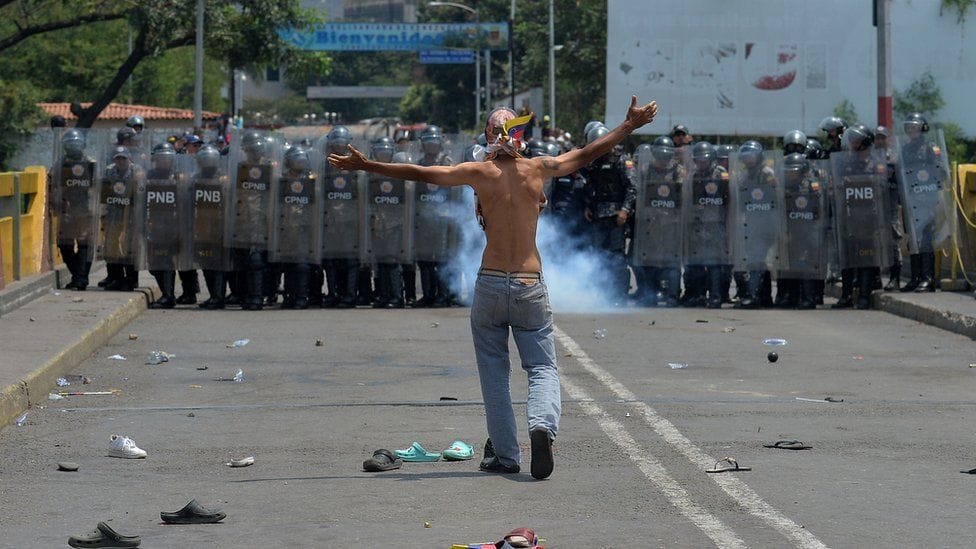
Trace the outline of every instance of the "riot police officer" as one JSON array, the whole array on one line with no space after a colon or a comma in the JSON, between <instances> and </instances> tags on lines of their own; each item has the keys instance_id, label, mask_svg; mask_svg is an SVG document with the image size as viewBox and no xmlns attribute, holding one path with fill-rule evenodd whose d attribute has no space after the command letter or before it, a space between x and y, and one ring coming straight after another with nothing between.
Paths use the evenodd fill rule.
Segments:
<instances>
[{"instance_id":1,"label":"riot police officer","mask_svg":"<svg viewBox=\"0 0 976 549\"><path fill-rule=\"evenodd\" d=\"M284 292L281 309L307 309L309 305L310 266L317 263L320 252L318 230L320 225L317 214L319 194L316 187L316 178L312 170L308 151L300 145L294 145L287 150L284 156L282 177L279 182L275 199L275 225L271 257L272 261L279 265L284 278Z\"/></svg>"},{"instance_id":2,"label":"riot police officer","mask_svg":"<svg viewBox=\"0 0 976 549\"><path fill-rule=\"evenodd\" d=\"M230 191L226 171L226 165L222 165L220 152L213 145L204 145L195 156L197 170L193 177L192 252L194 266L201 268L210 297L198 306L209 310L224 309L226 288L225 276L230 267L229 244L229 236L226 229L229 215L228 211Z\"/></svg>"},{"instance_id":3,"label":"riot police officer","mask_svg":"<svg viewBox=\"0 0 976 549\"><path fill-rule=\"evenodd\" d=\"M785 308L794 308L798 305L800 290L800 281L797 279L777 277L777 291L774 303L774 307ZM806 154L808 141L807 137L801 130L792 130L784 135L783 140L783 152L785 157L795 154ZM800 169L800 166L793 166L794 171Z\"/></svg>"},{"instance_id":4,"label":"riot police officer","mask_svg":"<svg viewBox=\"0 0 976 549\"><path fill-rule=\"evenodd\" d=\"M420 276L423 297L415 302L414 307L449 307L454 299L449 285L456 282L454 273L448 272L448 244L452 228L446 218L451 215L447 210L452 199L451 188L429 184L418 184L415 194L416 205L415 226L415 255ZM444 137L440 127L429 125L421 133L420 138L422 150L421 155L417 163L422 166L453 166L453 159L443 151Z\"/></svg>"},{"instance_id":5,"label":"riot police officer","mask_svg":"<svg viewBox=\"0 0 976 549\"><path fill-rule=\"evenodd\" d=\"M778 233L776 206L777 179L775 170L766 164L762 145L758 141L749 140L741 146L737 154L737 163L733 168L733 181L738 215L742 218L734 225L737 231L735 260L739 271L744 272L746 295L739 291L740 300L736 307L751 309L772 306L770 269L774 267L776 240Z\"/></svg>"},{"instance_id":6,"label":"riot police officer","mask_svg":"<svg viewBox=\"0 0 976 549\"><path fill-rule=\"evenodd\" d=\"M161 294L159 298L148 306L153 309L173 309L176 304L175 290L176 270L183 266L178 264L181 250L180 233L179 199L177 197L177 176L174 165L176 154L175 150L171 144L164 142L154 145L151 156L151 168L147 174L146 192L144 196L146 251L145 263L151 274L156 280Z\"/></svg>"},{"instance_id":7,"label":"riot police officer","mask_svg":"<svg viewBox=\"0 0 976 549\"><path fill-rule=\"evenodd\" d=\"M137 192L145 177L145 172L141 166L133 161L130 151L127 147L115 147L112 159L112 163L106 170L100 185L99 204L101 216L99 242L99 256L105 260L108 275L105 289L109 291L133 291L138 285L138 271L135 264L138 254L138 231L135 225Z\"/></svg>"},{"instance_id":8,"label":"riot police officer","mask_svg":"<svg viewBox=\"0 0 976 549\"><path fill-rule=\"evenodd\" d=\"M609 270L609 280L606 281L612 301L618 305L626 299L630 277L630 273L626 264L625 249L627 222L635 207L637 190L632 169L628 168L623 160L610 153L594 161L581 171L587 182L587 192L584 204L584 218L589 224L593 247L603 255ZM591 143L610 132L606 127L596 126L591 129L586 136L587 143Z\"/></svg>"},{"instance_id":9,"label":"riot police officer","mask_svg":"<svg viewBox=\"0 0 976 549\"><path fill-rule=\"evenodd\" d=\"M897 157L890 143L890 131L882 124L875 129L875 142L874 147L883 152L888 171L886 199L887 214L891 229L891 239L892 245L891 254L892 262L888 269L889 273L889 281L884 287L884 291L896 291L900 289L901 285L900 277L902 264L900 243L903 238L903 225L901 217L901 201L896 173Z\"/></svg>"},{"instance_id":10,"label":"riot police officer","mask_svg":"<svg viewBox=\"0 0 976 549\"><path fill-rule=\"evenodd\" d=\"M843 134L847 126L846 122L841 118L836 116L831 116L823 118L818 127L823 133L826 138L827 148L823 150L827 159L831 153L841 151L843 148L842 140Z\"/></svg>"},{"instance_id":11,"label":"riot police officer","mask_svg":"<svg viewBox=\"0 0 976 549\"><path fill-rule=\"evenodd\" d=\"M788 288L779 287L778 299L783 292L784 297L778 305L783 308L814 309L818 303L820 287L826 268L826 259L824 241L825 230L826 190L821 179L822 173L811 166L811 161L797 148L792 148L794 152L787 154L784 160L783 177L784 203L780 241L782 264L779 269L778 284L788 280L792 286Z\"/></svg>"},{"instance_id":12,"label":"riot police officer","mask_svg":"<svg viewBox=\"0 0 976 549\"><path fill-rule=\"evenodd\" d=\"M410 196L406 191L406 182L369 173L368 190L370 199L367 206L369 210L369 248L371 259L376 265L376 286L377 298L373 304L374 308L404 308L402 269L401 262L409 257L409 240L407 236L412 228L410 224L408 202ZM374 161L387 163L395 161L395 156L399 154L398 160L409 162L408 153L396 153L393 141L387 137L381 137L370 144L370 155Z\"/></svg>"},{"instance_id":13,"label":"riot police officer","mask_svg":"<svg viewBox=\"0 0 976 549\"><path fill-rule=\"evenodd\" d=\"M233 238L233 251L236 283L232 288L232 292L239 296L242 310L262 310L264 305L265 272L268 263L269 219L271 203L271 186L278 166L272 155L273 142L267 137L250 130L244 134L241 140L243 157L236 167L237 174L234 210L235 220Z\"/></svg>"},{"instance_id":14,"label":"riot police officer","mask_svg":"<svg viewBox=\"0 0 976 549\"><path fill-rule=\"evenodd\" d=\"M329 294L320 301L323 308L334 308L347 309L356 307L360 261L363 251L361 246L364 203L364 174L337 170L325 161L322 171L324 213L323 217L324 229L322 237L322 262ZM326 136L326 154L347 155L352 135L346 126L337 125Z\"/></svg>"},{"instance_id":15,"label":"riot police officer","mask_svg":"<svg viewBox=\"0 0 976 549\"><path fill-rule=\"evenodd\" d=\"M57 245L63 260L71 275L71 280L64 288L80 291L85 291L89 283L88 279L96 243L94 237L95 217L95 200L97 165L96 160L86 154L87 141L85 133L81 130L72 128L66 131L61 139L62 154L54 168L53 204L59 213L58 224Z\"/></svg>"},{"instance_id":16,"label":"riot police officer","mask_svg":"<svg viewBox=\"0 0 976 549\"><path fill-rule=\"evenodd\" d=\"M728 291L727 281L732 269L730 261L728 228L729 218L729 172L717 162L715 148L708 141L701 141L692 146L692 175L688 193L687 208L689 213L685 235L685 276L686 302L697 305L704 302L708 308L719 309Z\"/></svg>"}]
</instances>

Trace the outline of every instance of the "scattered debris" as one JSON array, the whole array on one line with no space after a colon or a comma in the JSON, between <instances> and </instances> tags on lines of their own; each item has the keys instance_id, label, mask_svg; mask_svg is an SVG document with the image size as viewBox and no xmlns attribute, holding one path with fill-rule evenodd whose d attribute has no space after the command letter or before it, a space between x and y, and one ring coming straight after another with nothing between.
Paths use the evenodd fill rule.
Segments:
<instances>
[{"instance_id":1,"label":"scattered debris","mask_svg":"<svg viewBox=\"0 0 976 549\"><path fill-rule=\"evenodd\" d=\"M196 370L200 371L204 371L208 370L208 366L204 365L196 368Z\"/></svg>"},{"instance_id":2,"label":"scattered debris","mask_svg":"<svg viewBox=\"0 0 976 549\"><path fill-rule=\"evenodd\" d=\"M56 291L52 289L50 292L52 295L59 296L61 295L61 292Z\"/></svg>"},{"instance_id":3,"label":"scattered debris","mask_svg":"<svg viewBox=\"0 0 976 549\"><path fill-rule=\"evenodd\" d=\"M192 384L188 386L188 387L192 389L198 389L202 388L202 385L196 384Z\"/></svg>"},{"instance_id":4,"label":"scattered debris","mask_svg":"<svg viewBox=\"0 0 976 549\"><path fill-rule=\"evenodd\" d=\"M568 352L564 354L564 357L570 357L574 356L572 352ZM973 367L972 364L971 367Z\"/></svg>"},{"instance_id":5,"label":"scattered debris","mask_svg":"<svg viewBox=\"0 0 976 549\"><path fill-rule=\"evenodd\" d=\"M58 462L57 467L59 471L71 472L78 471L80 467L79 463L71 462Z\"/></svg>"},{"instance_id":6,"label":"scattered debris","mask_svg":"<svg viewBox=\"0 0 976 549\"><path fill-rule=\"evenodd\" d=\"M76 391L74 392L60 391L57 393L61 396L103 396L119 394L121 393L121 389L114 389L106 391Z\"/></svg>"},{"instance_id":7,"label":"scattered debris","mask_svg":"<svg viewBox=\"0 0 976 549\"><path fill-rule=\"evenodd\" d=\"M774 449L797 450L808 450L813 448L798 440L779 440L771 444L764 444L762 447Z\"/></svg>"},{"instance_id":8,"label":"scattered debris","mask_svg":"<svg viewBox=\"0 0 976 549\"><path fill-rule=\"evenodd\" d=\"M137 334L131 333L128 335L128 339L131 340L137 340L139 336Z\"/></svg>"},{"instance_id":9,"label":"scattered debris","mask_svg":"<svg viewBox=\"0 0 976 549\"><path fill-rule=\"evenodd\" d=\"M425 521L424 524L424 528L432 528L432 524L428 521Z\"/></svg>"},{"instance_id":10,"label":"scattered debris","mask_svg":"<svg viewBox=\"0 0 976 549\"><path fill-rule=\"evenodd\" d=\"M778 361L778 354L775 352L769 352L767 355L767 359L770 363L774 363Z\"/></svg>"},{"instance_id":11,"label":"scattered debris","mask_svg":"<svg viewBox=\"0 0 976 549\"><path fill-rule=\"evenodd\" d=\"M251 341L248 339L240 339L233 342L233 343L226 346L228 348L236 348L245 346Z\"/></svg>"},{"instance_id":12,"label":"scattered debris","mask_svg":"<svg viewBox=\"0 0 976 549\"><path fill-rule=\"evenodd\" d=\"M429 327L432 328L436 328L440 326L439 322L432 322Z\"/></svg>"},{"instance_id":13,"label":"scattered debris","mask_svg":"<svg viewBox=\"0 0 976 549\"><path fill-rule=\"evenodd\" d=\"M853 356L852 359L855 360L859 361L864 360L864 356L858 355L857 356Z\"/></svg>"},{"instance_id":14,"label":"scattered debris","mask_svg":"<svg viewBox=\"0 0 976 549\"><path fill-rule=\"evenodd\" d=\"M79 297L74 297L73 299L72 297L72 302L77 303L83 302L84 300L83 298Z\"/></svg>"},{"instance_id":15,"label":"scattered debris","mask_svg":"<svg viewBox=\"0 0 976 549\"><path fill-rule=\"evenodd\" d=\"M825 402L834 403L840 403L844 402L844 399L837 399L833 397L829 396L826 396L824 400Z\"/></svg>"},{"instance_id":16,"label":"scattered debris","mask_svg":"<svg viewBox=\"0 0 976 549\"><path fill-rule=\"evenodd\" d=\"M317 339L315 342L315 346L320 347L324 346L324 341L320 339Z\"/></svg>"},{"instance_id":17,"label":"scattered debris","mask_svg":"<svg viewBox=\"0 0 976 549\"><path fill-rule=\"evenodd\" d=\"M729 326L722 329L723 334L724 333L732 333L735 331L735 327Z\"/></svg>"},{"instance_id":18,"label":"scattered debris","mask_svg":"<svg viewBox=\"0 0 976 549\"><path fill-rule=\"evenodd\" d=\"M242 369L238 369L235 375L234 376L233 381L238 383L242 383L245 381L244 374Z\"/></svg>"},{"instance_id":19,"label":"scattered debris","mask_svg":"<svg viewBox=\"0 0 976 549\"><path fill-rule=\"evenodd\" d=\"M698 323L709 323L709 321L704 319L696 319L695 322Z\"/></svg>"},{"instance_id":20,"label":"scattered debris","mask_svg":"<svg viewBox=\"0 0 976 549\"><path fill-rule=\"evenodd\" d=\"M808 402L829 403L839 403L845 401L842 399L837 399L829 396L823 399L815 399L800 397L795 397L796 400Z\"/></svg>"},{"instance_id":21,"label":"scattered debris","mask_svg":"<svg viewBox=\"0 0 976 549\"><path fill-rule=\"evenodd\" d=\"M225 464L230 467L246 467L254 464L255 460L253 456L246 457L237 459L232 459Z\"/></svg>"},{"instance_id":22,"label":"scattered debris","mask_svg":"<svg viewBox=\"0 0 976 549\"><path fill-rule=\"evenodd\" d=\"M123 360L121 361L127 360L125 357L120 354L116 354L109 357L107 357L111 360Z\"/></svg>"},{"instance_id":23,"label":"scattered debris","mask_svg":"<svg viewBox=\"0 0 976 549\"><path fill-rule=\"evenodd\" d=\"M684 369L688 368L688 364L686 363L668 363L669 368L673 370L678 369Z\"/></svg>"},{"instance_id":24,"label":"scattered debris","mask_svg":"<svg viewBox=\"0 0 976 549\"><path fill-rule=\"evenodd\" d=\"M70 384L70 383L67 379L63 377L59 377L56 381L57 386L62 387L71 385Z\"/></svg>"},{"instance_id":25,"label":"scattered debris","mask_svg":"<svg viewBox=\"0 0 976 549\"><path fill-rule=\"evenodd\" d=\"M34 322L35 320L35 318L33 317L29 317L29 322Z\"/></svg>"},{"instance_id":26,"label":"scattered debris","mask_svg":"<svg viewBox=\"0 0 976 549\"><path fill-rule=\"evenodd\" d=\"M93 379L87 376L74 374L75 375L65 375L64 378L68 381L72 383L91 384Z\"/></svg>"},{"instance_id":27,"label":"scattered debris","mask_svg":"<svg viewBox=\"0 0 976 549\"><path fill-rule=\"evenodd\" d=\"M656 321L652 321L648 324L651 326L652 326L656 325Z\"/></svg>"},{"instance_id":28,"label":"scattered debris","mask_svg":"<svg viewBox=\"0 0 976 549\"><path fill-rule=\"evenodd\" d=\"M146 361L146 364L153 365L157 365L164 362L168 362L170 358L174 358L176 356L163 351L153 351L148 354Z\"/></svg>"},{"instance_id":29,"label":"scattered debris","mask_svg":"<svg viewBox=\"0 0 976 549\"><path fill-rule=\"evenodd\" d=\"M596 339L603 339L607 337L608 331L605 329L598 329L593 331L593 337Z\"/></svg>"},{"instance_id":30,"label":"scattered debris","mask_svg":"<svg viewBox=\"0 0 976 549\"><path fill-rule=\"evenodd\" d=\"M970 363L969 366L969 368L976 368L976 363Z\"/></svg>"},{"instance_id":31,"label":"scattered debris","mask_svg":"<svg viewBox=\"0 0 976 549\"><path fill-rule=\"evenodd\" d=\"M704 470L707 473L719 473L741 471L751 471L751 467L740 466L734 457L724 457L716 462L713 468ZM723 463L727 465L719 465Z\"/></svg>"},{"instance_id":32,"label":"scattered debris","mask_svg":"<svg viewBox=\"0 0 976 549\"><path fill-rule=\"evenodd\" d=\"M54 401L61 400L65 398L59 394L55 393L50 393L48 397L48 399Z\"/></svg>"},{"instance_id":33,"label":"scattered debris","mask_svg":"<svg viewBox=\"0 0 976 549\"><path fill-rule=\"evenodd\" d=\"M631 417L631 415L628 411L625 415L625 417Z\"/></svg>"},{"instance_id":34,"label":"scattered debris","mask_svg":"<svg viewBox=\"0 0 976 549\"><path fill-rule=\"evenodd\" d=\"M26 421L28 414L29 413L25 412L17 418L15 422L16 426L21 427L26 423Z\"/></svg>"},{"instance_id":35,"label":"scattered debris","mask_svg":"<svg viewBox=\"0 0 976 549\"><path fill-rule=\"evenodd\" d=\"M458 399L457 397L453 397L443 396L438 399L441 401L458 401Z\"/></svg>"},{"instance_id":36,"label":"scattered debris","mask_svg":"<svg viewBox=\"0 0 976 549\"><path fill-rule=\"evenodd\" d=\"M771 338L763 340L763 344L769 346L784 346L788 344L788 341L784 339L774 338Z\"/></svg>"},{"instance_id":37,"label":"scattered debris","mask_svg":"<svg viewBox=\"0 0 976 549\"><path fill-rule=\"evenodd\" d=\"M186 417L190 418L194 418L195 417L195 413L191 412L189 413L188 413Z\"/></svg>"}]
</instances>

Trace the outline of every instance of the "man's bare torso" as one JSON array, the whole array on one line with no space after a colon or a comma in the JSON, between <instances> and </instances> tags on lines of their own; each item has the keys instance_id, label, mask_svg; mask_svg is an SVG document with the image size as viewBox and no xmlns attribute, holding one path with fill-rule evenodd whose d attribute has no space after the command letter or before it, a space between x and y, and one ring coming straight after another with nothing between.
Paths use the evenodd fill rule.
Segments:
<instances>
[{"instance_id":1,"label":"man's bare torso","mask_svg":"<svg viewBox=\"0 0 976 549\"><path fill-rule=\"evenodd\" d=\"M544 199L542 178L538 162L531 159L513 158L504 154L495 159L480 164L481 178L473 186L477 192L485 225L487 243L482 260L482 268L511 272L541 272L542 268L540 256L536 246L536 232L541 203Z\"/></svg>"}]
</instances>

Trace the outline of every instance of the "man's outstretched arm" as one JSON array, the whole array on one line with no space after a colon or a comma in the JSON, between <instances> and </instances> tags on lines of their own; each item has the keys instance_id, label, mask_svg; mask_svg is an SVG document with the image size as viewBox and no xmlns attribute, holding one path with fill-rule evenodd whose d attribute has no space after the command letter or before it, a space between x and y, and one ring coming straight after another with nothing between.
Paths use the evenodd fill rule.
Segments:
<instances>
[{"instance_id":1,"label":"man's outstretched arm","mask_svg":"<svg viewBox=\"0 0 976 549\"><path fill-rule=\"evenodd\" d=\"M421 166L403 163L382 163L369 160L351 145L348 146L349 156L330 154L328 158L331 165L339 169L351 171L361 170L376 173L397 179L426 182L442 186L460 186L480 179L480 171L470 163L461 164L457 166Z\"/></svg>"},{"instance_id":2,"label":"man's outstretched arm","mask_svg":"<svg viewBox=\"0 0 976 549\"><path fill-rule=\"evenodd\" d=\"M565 153L554 158L548 157L540 157L544 177L559 177L573 173L598 158L610 152L614 146L637 129L651 122L657 114L657 104L653 101L642 107L637 107L637 97L632 95L632 101L627 113L625 121L615 128L606 136L581 148Z\"/></svg>"}]
</instances>

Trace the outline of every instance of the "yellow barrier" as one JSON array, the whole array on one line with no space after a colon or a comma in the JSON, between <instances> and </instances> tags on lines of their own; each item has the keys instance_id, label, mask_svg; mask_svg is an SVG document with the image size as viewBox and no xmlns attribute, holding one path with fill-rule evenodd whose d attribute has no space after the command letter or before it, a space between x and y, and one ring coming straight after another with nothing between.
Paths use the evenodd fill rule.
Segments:
<instances>
[{"instance_id":1,"label":"yellow barrier","mask_svg":"<svg viewBox=\"0 0 976 549\"><path fill-rule=\"evenodd\" d=\"M45 247L46 205L47 201L46 168L33 166L21 172L8 172L0 173L0 257L2 261L3 278L7 283L41 272Z\"/></svg>"}]
</instances>

